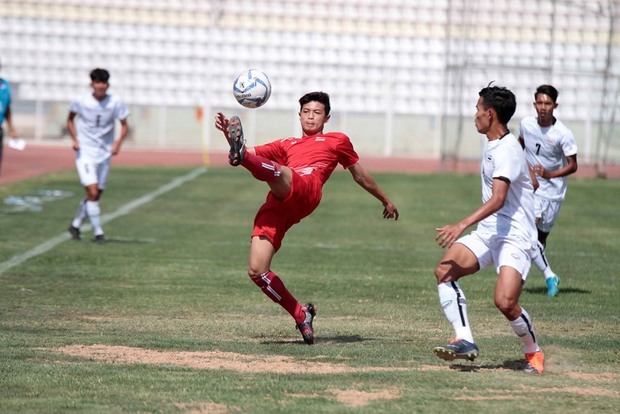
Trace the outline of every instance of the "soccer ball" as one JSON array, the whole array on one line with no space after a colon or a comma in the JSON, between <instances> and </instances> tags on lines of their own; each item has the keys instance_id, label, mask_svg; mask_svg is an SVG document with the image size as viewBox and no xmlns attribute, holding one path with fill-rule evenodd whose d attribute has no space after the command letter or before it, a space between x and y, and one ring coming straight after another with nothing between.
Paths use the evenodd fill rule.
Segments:
<instances>
[{"instance_id":1,"label":"soccer ball","mask_svg":"<svg viewBox=\"0 0 620 414\"><path fill-rule=\"evenodd\" d=\"M240 73L235 80L233 86L233 93L237 101L243 106L249 108L258 108L265 104L268 100L271 94L271 84L266 74L259 70L255 69L249 69Z\"/></svg>"}]
</instances>

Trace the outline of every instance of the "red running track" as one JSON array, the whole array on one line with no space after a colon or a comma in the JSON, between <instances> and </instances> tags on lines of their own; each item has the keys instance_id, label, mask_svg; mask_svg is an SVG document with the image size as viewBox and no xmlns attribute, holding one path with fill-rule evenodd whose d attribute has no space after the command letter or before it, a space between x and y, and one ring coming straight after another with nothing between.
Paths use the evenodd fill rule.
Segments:
<instances>
[{"instance_id":1,"label":"red running track","mask_svg":"<svg viewBox=\"0 0 620 414\"><path fill-rule=\"evenodd\" d=\"M47 145L29 143L24 151L19 151L9 148L5 144L0 174L0 185L31 178L53 172L75 168L74 159L74 152L69 146L59 145ZM200 150L160 150L123 148L119 154L113 158L113 166L198 166L202 165L221 166L227 165L227 153L211 153L204 155ZM403 158L371 157L362 156L360 163L371 172L431 173L446 171L453 171L459 173L477 173L479 168L478 162L460 162L449 165L447 169L443 169L439 160L434 160ZM597 177L596 168L591 165L580 165L575 177L584 178ZM620 178L620 165L612 165L606 167L606 178Z\"/></svg>"}]
</instances>

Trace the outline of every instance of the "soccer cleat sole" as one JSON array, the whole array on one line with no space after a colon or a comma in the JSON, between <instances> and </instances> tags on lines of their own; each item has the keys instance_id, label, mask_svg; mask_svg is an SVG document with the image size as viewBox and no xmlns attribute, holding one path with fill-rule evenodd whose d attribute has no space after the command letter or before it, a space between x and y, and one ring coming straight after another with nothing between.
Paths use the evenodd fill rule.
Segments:
<instances>
[{"instance_id":1,"label":"soccer cleat sole","mask_svg":"<svg viewBox=\"0 0 620 414\"><path fill-rule=\"evenodd\" d=\"M236 116L233 116L229 121L228 131L229 131L230 144L229 159L229 164L233 166L237 166L241 164L243 160L244 153L243 148L244 144L244 140L242 127L240 119Z\"/></svg>"},{"instance_id":2,"label":"soccer cleat sole","mask_svg":"<svg viewBox=\"0 0 620 414\"><path fill-rule=\"evenodd\" d=\"M297 325L297 329L301 332L304 343L308 345L313 345L316 341L316 336L314 333L313 323L316 312L319 309L311 303L305 305L307 311L311 316L310 322L306 322ZM308 325L307 329L304 325Z\"/></svg>"},{"instance_id":3,"label":"soccer cleat sole","mask_svg":"<svg viewBox=\"0 0 620 414\"><path fill-rule=\"evenodd\" d=\"M533 367L528 364L527 363L524 369L524 372L530 374L541 374L537 369Z\"/></svg>"},{"instance_id":4,"label":"soccer cleat sole","mask_svg":"<svg viewBox=\"0 0 620 414\"><path fill-rule=\"evenodd\" d=\"M316 341L316 337L313 335L303 335L302 333L302 337L305 344L310 345L314 345Z\"/></svg>"},{"instance_id":5,"label":"soccer cleat sole","mask_svg":"<svg viewBox=\"0 0 620 414\"><path fill-rule=\"evenodd\" d=\"M463 354L459 354L449 349L442 347L436 347L432 350L436 356L446 361L452 361L458 359L463 359L473 361L478 357L479 353L475 351L473 351Z\"/></svg>"}]
</instances>

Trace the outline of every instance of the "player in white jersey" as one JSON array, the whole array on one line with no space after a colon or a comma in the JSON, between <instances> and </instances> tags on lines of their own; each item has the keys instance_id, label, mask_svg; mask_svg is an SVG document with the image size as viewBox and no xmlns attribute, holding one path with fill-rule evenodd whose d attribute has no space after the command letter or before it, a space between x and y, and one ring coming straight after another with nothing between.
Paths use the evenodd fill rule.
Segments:
<instances>
[{"instance_id":1,"label":"player in white jersey","mask_svg":"<svg viewBox=\"0 0 620 414\"><path fill-rule=\"evenodd\" d=\"M533 211L534 191L523 150L515 136L508 131L507 124L517 108L514 94L504 87L489 86L481 89L476 107L475 124L478 132L486 135L487 141L481 164L482 194L482 205L458 223L437 228L436 240L441 247L448 247L435 270L440 302L445 314L455 331L455 338L449 344L435 347L433 351L440 358L449 361L459 358L473 360L478 356L479 350L474 341L467 314L467 302L458 281L461 277L473 274L485 267L494 265L498 275L494 295L495 305L508 320L510 325L522 342L525 355L525 372L542 373L544 369L544 355L538 344L530 316L518 303L531 263L531 258L536 242L536 231ZM460 237L468 227L478 222L476 230L467 235Z\"/></svg>"},{"instance_id":2,"label":"player in white jersey","mask_svg":"<svg viewBox=\"0 0 620 414\"><path fill-rule=\"evenodd\" d=\"M557 106L558 91L552 85L541 85L536 89L534 105L537 115L524 118L520 123L520 134L519 139L526 152L528 163L539 185L535 193L535 216L538 232L538 248L532 260L545 276L547 287L547 296L552 297L557 296L559 292L558 286L560 279L552 270L545 254L547 238L558 217L567 189L567 176L577 171L577 146L573 135L570 129L554 116L554 111Z\"/></svg>"},{"instance_id":3,"label":"player in white jersey","mask_svg":"<svg viewBox=\"0 0 620 414\"><path fill-rule=\"evenodd\" d=\"M129 112L125 104L117 97L107 93L109 86L109 74L107 70L98 68L90 72L92 93L81 97L70 104L67 126L73 142L73 148L76 153L76 165L80 180L86 191L86 197L80 201L77 211L68 230L74 240L81 240L80 227L84 218L88 216L92 225L95 237L95 242L101 244L105 243L104 232L101 224L99 200L103 191L106 187L111 161L111 156L119 153L123 141L126 137L128 132L127 119ZM119 136L115 139L115 122L120 121L121 129ZM77 114L78 118L77 126L75 120Z\"/></svg>"}]
</instances>

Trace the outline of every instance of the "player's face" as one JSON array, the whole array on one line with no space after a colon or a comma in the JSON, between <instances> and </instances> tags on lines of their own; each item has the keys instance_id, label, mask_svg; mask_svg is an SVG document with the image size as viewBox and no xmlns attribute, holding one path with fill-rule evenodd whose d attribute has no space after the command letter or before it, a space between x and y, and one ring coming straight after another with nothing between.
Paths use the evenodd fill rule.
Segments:
<instances>
[{"instance_id":1,"label":"player's face","mask_svg":"<svg viewBox=\"0 0 620 414\"><path fill-rule=\"evenodd\" d=\"M542 93L536 94L536 99L534 105L538 115L538 119L539 123L544 124L549 124L552 122L554 109L558 106L556 102L555 104L551 97Z\"/></svg>"},{"instance_id":2,"label":"player's face","mask_svg":"<svg viewBox=\"0 0 620 414\"><path fill-rule=\"evenodd\" d=\"M103 99L106 95L107 91L109 87L109 83L101 81L94 81L90 83L93 90L93 95L96 99L100 100Z\"/></svg>"},{"instance_id":3,"label":"player's face","mask_svg":"<svg viewBox=\"0 0 620 414\"><path fill-rule=\"evenodd\" d=\"M475 120L475 125L478 132L482 134L486 134L490 128L491 124L492 116L492 108L485 108L483 99L481 96L478 100L476 107Z\"/></svg>"},{"instance_id":4,"label":"player's face","mask_svg":"<svg viewBox=\"0 0 620 414\"><path fill-rule=\"evenodd\" d=\"M304 105L303 105L299 113L301 125L305 136L317 134L323 132L324 124L328 122L330 116L326 114L324 104L316 101L312 101Z\"/></svg>"}]
</instances>

